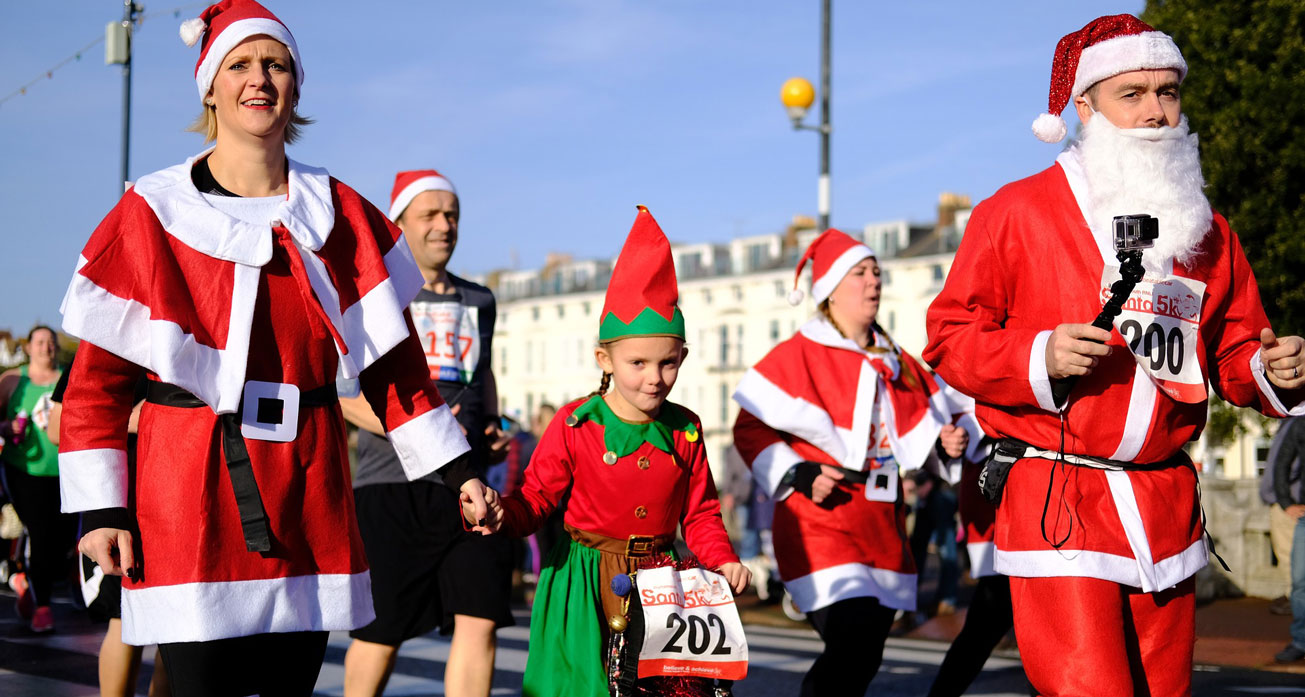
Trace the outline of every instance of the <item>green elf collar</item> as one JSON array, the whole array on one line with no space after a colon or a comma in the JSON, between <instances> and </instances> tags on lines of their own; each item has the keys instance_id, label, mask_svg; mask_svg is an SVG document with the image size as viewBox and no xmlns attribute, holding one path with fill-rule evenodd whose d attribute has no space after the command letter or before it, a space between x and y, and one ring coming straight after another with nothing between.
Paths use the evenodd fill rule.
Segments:
<instances>
[{"instance_id":1,"label":"green elf collar","mask_svg":"<svg viewBox=\"0 0 1305 697\"><path fill-rule=\"evenodd\" d=\"M567 421L568 425L574 427L586 419L604 428L604 442L608 450L618 457L630 455L646 442L667 453L674 452L674 431L682 431L689 442L696 442L700 436L697 426L689 419L685 411L672 404L665 405L654 420L644 423L634 423L623 420L614 413L601 395L595 395L574 411Z\"/></svg>"}]
</instances>

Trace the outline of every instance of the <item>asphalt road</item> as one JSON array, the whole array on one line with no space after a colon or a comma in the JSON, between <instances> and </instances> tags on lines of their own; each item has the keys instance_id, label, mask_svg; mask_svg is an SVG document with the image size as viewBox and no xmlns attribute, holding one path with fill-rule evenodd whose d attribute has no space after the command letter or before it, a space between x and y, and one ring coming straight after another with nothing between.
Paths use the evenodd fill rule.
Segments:
<instances>
[{"instance_id":1,"label":"asphalt road","mask_svg":"<svg viewBox=\"0 0 1305 697\"><path fill-rule=\"evenodd\" d=\"M4 697L77 697L97 695L95 657L103 630L67 605L55 608L60 630L53 635L33 636L9 613L6 598L0 598L0 688ZM821 649L819 641L812 631L748 626L750 665L748 678L735 686L736 697L796 696L802 676ZM871 693L877 697L918 696L925 694L946 650L945 644L920 640L890 638L882 670L871 685ZM442 676L448 653L448 641L434 633L406 643L401 650L395 674L385 694L394 696L443 695ZM1194 675L1194 696L1305 695L1305 680L1299 675L1202 667ZM527 658L528 616L524 609L517 611L518 626L501 631L494 695L518 695ZM994 656L968 694L996 697L1024 697L1028 692L1018 658L1010 655ZM332 636L315 694L333 697L342 696L343 658L349 640L343 632ZM145 694L153 653L149 651L138 694Z\"/></svg>"}]
</instances>

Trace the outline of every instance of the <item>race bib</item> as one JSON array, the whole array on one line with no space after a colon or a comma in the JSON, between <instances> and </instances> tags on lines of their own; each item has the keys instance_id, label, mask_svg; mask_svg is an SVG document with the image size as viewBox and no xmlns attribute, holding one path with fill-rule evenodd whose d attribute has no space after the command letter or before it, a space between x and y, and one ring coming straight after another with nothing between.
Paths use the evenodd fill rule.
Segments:
<instances>
[{"instance_id":1,"label":"race bib","mask_svg":"<svg viewBox=\"0 0 1305 697\"><path fill-rule=\"evenodd\" d=\"M418 301L411 304L412 318L427 359L431 379L466 384L471 382L480 358L480 338L478 308L451 301L429 302Z\"/></svg>"},{"instance_id":2,"label":"race bib","mask_svg":"<svg viewBox=\"0 0 1305 697\"><path fill-rule=\"evenodd\" d=\"M731 680L742 680L747 674L747 642L728 581L722 575L702 569L676 570L669 566L637 571L636 585L645 622L644 642L640 652L638 673L640 678L659 675Z\"/></svg>"},{"instance_id":3,"label":"race bib","mask_svg":"<svg viewBox=\"0 0 1305 697\"><path fill-rule=\"evenodd\" d=\"M1160 390L1175 400L1187 403L1204 403L1207 398L1206 382L1198 360L1199 321L1206 284L1196 280L1171 276L1146 275L1136 286L1114 323L1136 360ZM1110 296L1109 287L1121 277L1118 267L1106 265L1101 282L1101 298L1103 305Z\"/></svg>"},{"instance_id":4,"label":"race bib","mask_svg":"<svg viewBox=\"0 0 1305 697\"><path fill-rule=\"evenodd\" d=\"M871 428L865 466L868 477L865 489L865 498L870 501L885 502L893 502L897 500L898 486L898 466L892 451L886 424L878 420L878 404L876 403L872 415L872 424L879 423Z\"/></svg>"}]
</instances>

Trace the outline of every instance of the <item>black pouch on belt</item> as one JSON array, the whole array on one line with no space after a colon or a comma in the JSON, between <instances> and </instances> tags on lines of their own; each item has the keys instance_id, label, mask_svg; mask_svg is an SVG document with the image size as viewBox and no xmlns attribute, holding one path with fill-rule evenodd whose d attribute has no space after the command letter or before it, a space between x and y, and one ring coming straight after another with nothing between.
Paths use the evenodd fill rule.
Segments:
<instances>
[{"instance_id":1,"label":"black pouch on belt","mask_svg":"<svg viewBox=\"0 0 1305 697\"><path fill-rule=\"evenodd\" d=\"M984 465L979 477L978 484L985 498L995 505L1000 503L1005 485L1010 471L1014 463L1022 457L1028 445L1021 441L1010 439L1003 439L998 441L991 451Z\"/></svg>"}]
</instances>

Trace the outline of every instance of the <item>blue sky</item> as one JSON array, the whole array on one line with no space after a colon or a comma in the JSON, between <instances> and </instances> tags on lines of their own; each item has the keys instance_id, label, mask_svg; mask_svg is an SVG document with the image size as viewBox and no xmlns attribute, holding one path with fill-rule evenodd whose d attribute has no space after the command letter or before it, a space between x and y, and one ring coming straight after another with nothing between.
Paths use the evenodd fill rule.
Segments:
<instances>
[{"instance_id":1,"label":"blue sky","mask_svg":"<svg viewBox=\"0 0 1305 697\"><path fill-rule=\"evenodd\" d=\"M451 267L457 273L540 266L549 250L585 257L615 256L640 203L649 206L672 241L722 240L783 229L794 214L815 214L818 136L791 130L777 95L788 76L819 77L819 4L817 0L526 0L355 3L332 0L271 0L266 3L295 33L307 71L300 111L318 120L289 156L327 169L385 210L395 171L435 166L456 182L462 202L461 240ZM833 13L832 224L849 229L888 219L932 220L939 191L957 191L981 200L1003 184L1046 167L1061 147L1038 142L1029 123L1046 105L1051 56L1057 39L1099 15L1142 11L1143 1L859 2L835 0ZM104 66L102 44L0 108L0 327L24 331L36 321L58 324L58 306L81 246L118 197L121 79L118 67ZM203 8L191 3L178 19L165 12L181 0L146 0L147 19L135 36L131 177L175 164L202 149L201 137L183 130L200 109L192 74L198 51L181 43L176 26ZM105 23L122 16L117 0L62 0L12 4L0 29L0 95L7 94L103 33Z\"/></svg>"}]
</instances>

